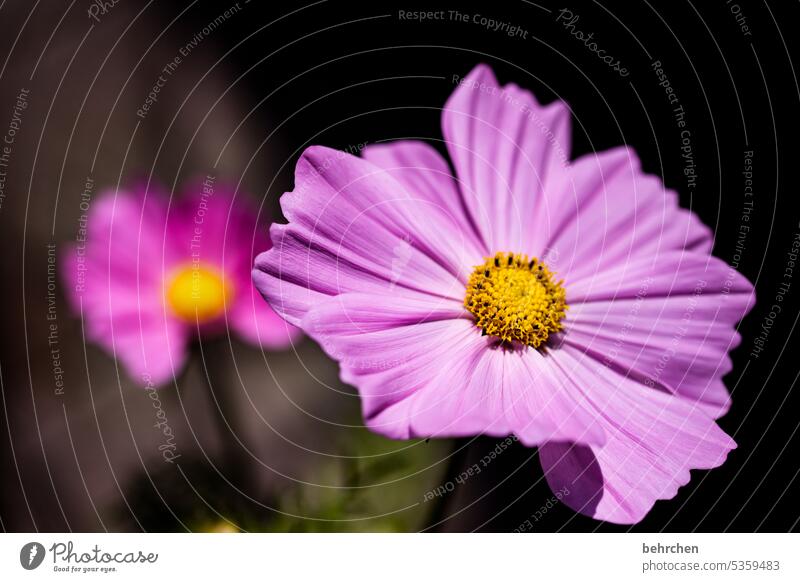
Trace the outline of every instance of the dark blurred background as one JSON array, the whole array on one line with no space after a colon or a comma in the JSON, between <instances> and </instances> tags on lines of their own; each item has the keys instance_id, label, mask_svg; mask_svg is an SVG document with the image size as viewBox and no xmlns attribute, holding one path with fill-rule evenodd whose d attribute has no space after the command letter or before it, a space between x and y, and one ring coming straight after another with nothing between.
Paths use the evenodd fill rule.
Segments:
<instances>
[{"instance_id":1,"label":"dark blurred background","mask_svg":"<svg viewBox=\"0 0 800 582\"><path fill-rule=\"evenodd\" d=\"M293 164L306 145L322 144L352 151L367 143L406 138L431 140L441 151L440 109L460 78L479 62L491 64L500 80L532 89L540 101L565 100L573 110L573 156L626 143L636 148L647 171L659 175L716 233L714 254L733 264L757 286L758 304L741 325L742 340L726 383L733 392L733 408L719 423L739 444L724 466L709 473L698 471L674 500L659 502L635 531L783 531L798 527L798 456L797 325L799 282L792 286L757 358L751 353L778 291L800 221L793 173L800 93L792 56L797 54L797 2L531 2L523 0L477 4L312 2L76 2L0 3L0 134L6 133L21 91L26 103L8 160L0 205L1 299L0 527L7 531L239 531L514 531L552 498L534 450L514 445L482 472L440 499L424 502L425 493L446 482L446 465L467 467L497 445L494 440L391 442L363 429L355 390L338 382L337 367L308 339L283 353L265 353L235 341L204 344L219 365L212 387L231 396L236 446L222 428L201 367L195 359L176 383L159 393L180 447L180 463L163 463L150 399L105 352L82 340L81 324L56 292L57 326L65 380L64 394L56 394L48 344L47 244L61 248L75 237L85 181L91 177L98 190L148 175L170 188L211 171L263 202L264 220L279 219L277 199L292 186ZM534 531L625 531L626 527L595 522L556 503L534 525ZM697 178L686 177L680 127L653 63L658 61L683 109ZM580 17L576 24L628 70L625 77L601 61L557 19L562 8ZM189 51L144 119L136 115L163 67L189 46ZM402 18L400 11L445 10L445 19L423 22ZM514 35L480 25L480 16L518 27ZM752 165L753 198L744 197L746 160ZM747 235L740 237L747 200L753 200Z\"/></svg>"}]
</instances>

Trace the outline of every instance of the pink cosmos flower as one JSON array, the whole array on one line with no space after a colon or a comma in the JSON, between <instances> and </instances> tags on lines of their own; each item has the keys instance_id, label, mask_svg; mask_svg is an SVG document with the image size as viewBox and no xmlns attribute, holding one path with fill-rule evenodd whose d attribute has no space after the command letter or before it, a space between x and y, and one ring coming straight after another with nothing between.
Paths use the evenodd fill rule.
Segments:
<instances>
[{"instance_id":1,"label":"pink cosmos flower","mask_svg":"<svg viewBox=\"0 0 800 582\"><path fill-rule=\"evenodd\" d=\"M266 348L287 347L298 330L285 323L257 295L250 276L254 248L269 246L267 234L257 224L258 209L249 200L207 181L187 190L184 196L172 203L165 193L155 188L136 187L129 191L107 192L92 203L86 222L86 241L71 246L62 261L67 296L73 309L83 317L86 337L102 346L118 359L136 381L158 385L170 379L186 362L189 341L198 335L208 336L222 333L229 327L247 341Z\"/></svg>"},{"instance_id":2,"label":"pink cosmos flower","mask_svg":"<svg viewBox=\"0 0 800 582\"><path fill-rule=\"evenodd\" d=\"M489 67L479 66L460 83L443 110L442 129L453 170L432 146L412 140L368 147L362 159L322 147L309 147L297 163L294 189L280 199L288 224L271 226L272 248L257 257L253 276L258 289L280 315L315 338L340 363L342 380L359 388L366 425L391 438L516 434L525 445L536 446L550 487L571 492L561 500L580 513L620 524L640 521L658 499L671 499L690 478L689 470L719 467L736 444L714 423L731 405L722 377L732 369L728 353L740 341L734 327L755 302L750 282L710 254L713 234L656 177L644 174L634 152L624 146L570 161L570 114L564 102L541 106L530 93L514 85L499 86Z\"/></svg>"}]
</instances>

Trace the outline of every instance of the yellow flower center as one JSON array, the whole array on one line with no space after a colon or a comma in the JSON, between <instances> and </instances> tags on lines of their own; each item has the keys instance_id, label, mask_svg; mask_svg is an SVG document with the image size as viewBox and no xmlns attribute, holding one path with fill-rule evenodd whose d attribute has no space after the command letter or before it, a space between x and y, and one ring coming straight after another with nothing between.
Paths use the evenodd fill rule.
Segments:
<instances>
[{"instance_id":1,"label":"yellow flower center","mask_svg":"<svg viewBox=\"0 0 800 582\"><path fill-rule=\"evenodd\" d=\"M172 278L167 287L166 292L167 301L174 314L186 321L204 323L219 317L223 313L226 303L226 297L230 297L232 290L231 284L217 271L193 265L182 269Z\"/></svg>"},{"instance_id":2,"label":"yellow flower center","mask_svg":"<svg viewBox=\"0 0 800 582\"><path fill-rule=\"evenodd\" d=\"M468 281L464 305L475 318L475 323L484 333L497 337L506 342L517 341L536 348L546 342L550 334L564 329L561 322L568 308L563 281L555 281L553 273L536 258L529 259L526 255L499 252L493 257L488 257L484 263L475 267Z\"/></svg>"}]
</instances>

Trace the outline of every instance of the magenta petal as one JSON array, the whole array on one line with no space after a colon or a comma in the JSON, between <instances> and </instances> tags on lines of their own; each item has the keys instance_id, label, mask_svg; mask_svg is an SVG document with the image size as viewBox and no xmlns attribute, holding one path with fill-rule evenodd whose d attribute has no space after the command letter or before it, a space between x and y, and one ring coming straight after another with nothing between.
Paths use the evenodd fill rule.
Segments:
<instances>
[{"instance_id":1,"label":"magenta petal","mask_svg":"<svg viewBox=\"0 0 800 582\"><path fill-rule=\"evenodd\" d=\"M93 204L88 222L87 241L85 247L85 289L74 293L85 295L90 301L97 297L95 291L104 290L110 278L112 284L118 276L125 276L138 279L141 284L160 282L163 271L171 269L180 256L180 251L175 249L168 238L167 213L167 199L161 191L151 189L147 194L142 188L129 193L108 191L101 193ZM75 299L75 295L68 293L69 299Z\"/></svg>"},{"instance_id":2,"label":"magenta petal","mask_svg":"<svg viewBox=\"0 0 800 582\"><path fill-rule=\"evenodd\" d=\"M133 193L107 193L94 203L88 225L89 229L83 263L79 262L78 249L73 246L63 258L62 268L67 284L65 291L72 308L83 316L86 337L97 343L121 361L131 377L140 384L151 382L156 385L165 382L183 366L190 331L183 324L172 319L164 312L162 279L178 259L179 254L165 238L167 231L166 198L159 193L138 191ZM84 268L82 286L78 276L79 268Z\"/></svg>"},{"instance_id":3,"label":"magenta petal","mask_svg":"<svg viewBox=\"0 0 800 582\"><path fill-rule=\"evenodd\" d=\"M97 343L109 345L113 356L123 363L128 374L138 383L145 385L159 386L169 381L183 368L188 354L187 346L190 335L190 329L178 322L161 314L155 313L113 318L114 326L106 333L92 337Z\"/></svg>"},{"instance_id":4,"label":"magenta petal","mask_svg":"<svg viewBox=\"0 0 800 582\"><path fill-rule=\"evenodd\" d=\"M621 370L649 386L666 390L702 404L713 417L725 414L729 405L729 395L721 379L732 367L727 353L738 345L739 337L734 328L755 303L752 285L733 269L711 256L686 252L670 252L657 257L641 258L608 270L594 278L577 282L569 288L568 300L571 304L565 341L606 365Z\"/></svg>"},{"instance_id":5,"label":"magenta petal","mask_svg":"<svg viewBox=\"0 0 800 582\"><path fill-rule=\"evenodd\" d=\"M303 226L318 239L323 239L359 255L367 262L391 270L398 256L407 256L409 269L432 285L431 292L443 285L449 288L453 278L464 281L467 274L463 266L482 259L481 251L473 246L473 238L464 234L444 209L424 198L416 197L411 193L387 171L365 160L327 148L315 146L307 149L297 164L294 190L281 197L281 206L289 222ZM416 253L403 255L409 245Z\"/></svg>"},{"instance_id":6,"label":"magenta petal","mask_svg":"<svg viewBox=\"0 0 800 582\"><path fill-rule=\"evenodd\" d=\"M638 158L630 148L621 147L597 154L589 154L573 162L565 172L560 172L548 186L546 210L535 222L541 226L537 231L537 246L545 247L549 256L558 258L552 266L569 281L587 277L632 258L683 249L706 253L710 249L712 241L711 231L692 213L679 207L677 193L665 189L660 179L642 172Z\"/></svg>"},{"instance_id":7,"label":"magenta petal","mask_svg":"<svg viewBox=\"0 0 800 582\"><path fill-rule=\"evenodd\" d=\"M394 302L381 305L362 295L342 295L311 310L302 321L303 328L341 363L343 380L356 386L362 397L367 424L374 430L396 438L453 436L482 433L497 435L516 433L525 444L534 445L556 438L602 444L605 434L589 413L580 394L553 374L545 359L535 350L505 351L491 338L482 336L457 303L429 298L400 297Z\"/></svg>"},{"instance_id":8,"label":"magenta petal","mask_svg":"<svg viewBox=\"0 0 800 582\"><path fill-rule=\"evenodd\" d=\"M241 193L236 193L233 187L211 181L203 183L199 182L185 189L181 197L172 207L169 218L170 243L180 250L184 261L187 265L194 261L223 271L235 284L250 283L250 272L256 249L261 252L270 246L267 229L259 224L259 208L252 199Z\"/></svg>"},{"instance_id":9,"label":"magenta petal","mask_svg":"<svg viewBox=\"0 0 800 582\"><path fill-rule=\"evenodd\" d=\"M370 263L358 254L315 235L293 224L272 226L271 231L273 248L257 257L252 275L255 285L276 312L298 327L308 310L323 301L344 293L371 293L390 303L397 294L428 294L429 281L412 267L413 257L417 252L413 247L398 245L393 266L387 269ZM463 285L452 279L449 284L438 286L442 296L460 303Z\"/></svg>"},{"instance_id":10,"label":"magenta petal","mask_svg":"<svg viewBox=\"0 0 800 582\"><path fill-rule=\"evenodd\" d=\"M143 283L137 294L136 279L125 273L107 278L98 271L89 269L96 274L91 283L87 282L87 290L81 293L74 293L75 278L67 274L68 284L67 294L72 297L73 309L83 317L85 338L98 344L122 363L128 375L138 384L158 386L166 382L179 372L185 363L191 331L187 326L164 313L159 287ZM74 272L66 259L62 264L68 271Z\"/></svg>"},{"instance_id":11,"label":"magenta petal","mask_svg":"<svg viewBox=\"0 0 800 582\"><path fill-rule=\"evenodd\" d=\"M729 406L729 395L721 379L732 367L728 352L739 344L739 337L733 326L744 310L744 305L725 309L725 297L712 295L698 300L690 296L651 299L634 308L630 301L591 303L580 305L571 310L572 321L565 341L601 362L630 374L649 386L663 388L706 406L707 412L716 418L724 414ZM636 310L636 316L630 316L631 308ZM688 319L687 313L694 314L692 319Z\"/></svg>"},{"instance_id":12,"label":"magenta petal","mask_svg":"<svg viewBox=\"0 0 800 582\"><path fill-rule=\"evenodd\" d=\"M540 448L540 458L547 480L554 491L563 490L570 491L561 500L575 510L595 518L616 523L626 524L639 522L659 499L670 499L676 495L679 487L689 482L691 469L709 469L721 465L735 444L702 409L686 401L645 387L582 356L571 348L566 347L555 354L560 366L578 383L589 388L587 392L605 426L608 441L602 446L574 447L567 443L548 443Z\"/></svg>"},{"instance_id":13,"label":"magenta petal","mask_svg":"<svg viewBox=\"0 0 800 582\"><path fill-rule=\"evenodd\" d=\"M182 249L187 266L196 261L204 267L215 269L224 274L231 286L230 302L226 307L227 324L244 340L267 349L285 349L300 335L298 329L282 320L258 294L250 275L255 249L263 250L271 247L266 229L259 225L259 211L255 203L245 195L235 195L233 188L213 182L197 183L188 189L170 214L170 241ZM216 322L212 327L220 328L222 322Z\"/></svg>"},{"instance_id":14,"label":"magenta petal","mask_svg":"<svg viewBox=\"0 0 800 582\"><path fill-rule=\"evenodd\" d=\"M567 288L567 300L570 305L576 305L580 303L628 299L662 297L669 297L677 295L696 295L698 290L712 289L732 295L744 295L746 300L744 304L750 307L754 299L751 285L742 275L719 259L710 255L685 251L673 251L654 255L636 257L628 261L608 265L602 272L572 281Z\"/></svg>"},{"instance_id":15,"label":"magenta petal","mask_svg":"<svg viewBox=\"0 0 800 582\"><path fill-rule=\"evenodd\" d=\"M285 349L297 341L300 335L300 329L285 321L263 300L252 282L247 281L247 288L238 290L236 301L229 311L228 316L229 324L241 338L251 343L266 349L274 350Z\"/></svg>"},{"instance_id":16,"label":"magenta petal","mask_svg":"<svg viewBox=\"0 0 800 582\"><path fill-rule=\"evenodd\" d=\"M460 304L453 301L430 298L398 295L392 302L378 303L369 295L345 294L318 304L302 321L302 327L310 336L320 343L329 355L339 361L343 380L358 387L367 424L376 431L394 438L410 438L410 424L407 416L387 421L375 418L385 409L396 404L401 407L408 406L408 397L425 386L443 370L442 363L450 361L454 351L461 353L462 348L472 350L474 345L464 345L472 338L457 318L463 317L464 311Z\"/></svg>"},{"instance_id":17,"label":"magenta petal","mask_svg":"<svg viewBox=\"0 0 800 582\"><path fill-rule=\"evenodd\" d=\"M297 165L295 190L284 195L280 201L290 225L274 225L271 231L273 248L257 257L253 277L257 287L277 312L296 325L305 312L325 295L329 296L355 291L389 296L404 289L463 301L464 285L472 264L480 263L482 256L472 235L462 233L441 208L430 202L412 195L387 171L364 160L325 148L313 147L304 153Z\"/></svg>"},{"instance_id":18,"label":"magenta petal","mask_svg":"<svg viewBox=\"0 0 800 582\"><path fill-rule=\"evenodd\" d=\"M93 282L89 291L79 294L73 294L74 311L83 316L85 337L105 349L122 363L128 375L138 383L144 385L151 383L156 386L164 383L180 371L185 362L191 330L187 326L164 313L160 296L151 288L145 286L137 296L135 279L119 276L105 282L105 289L100 281Z\"/></svg>"},{"instance_id":19,"label":"magenta petal","mask_svg":"<svg viewBox=\"0 0 800 582\"><path fill-rule=\"evenodd\" d=\"M536 254L540 249L534 247L537 207L542 204L545 188L566 165L570 152L570 118L568 108L559 101L545 107L538 104L532 94L512 84L500 86L489 67L480 64L460 83L445 106L442 119L442 129L470 216L483 235L487 247L496 250L508 250Z\"/></svg>"},{"instance_id":20,"label":"magenta petal","mask_svg":"<svg viewBox=\"0 0 800 582\"><path fill-rule=\"evenodd\" d=\"M482 351L479 363L472 372L467 372L467 380L459 390L445 382L438 391L436 408L430 407L435 412L468 402L477 402L493 417L504 417L506 425L526 446L536 446L550 440L567 440L585 443L600 444L605 443L605 432L592 413L584 396L554 370L547 357L536 350L526 348L510 350L503 349L495 340L483 338Z\"/></svg>"},{"instance_id":21,"label":"magenta petal","mask_svg":"<svg viewBox=\"0 0 800 582\"><path fill-rule=\"evenodd\" d=\"M440 208L453 223L457 225L461 233L472 238L474 247L480 249L486 255L491 254L483 245L482 239L474 230L475 226L471 222L460 190L445 159L431 146L421 141L403 140L397 142L367 146L362 154L365 159L387 171L414 196L431 202L435 207Z\"/></svg>"}]
</instances>

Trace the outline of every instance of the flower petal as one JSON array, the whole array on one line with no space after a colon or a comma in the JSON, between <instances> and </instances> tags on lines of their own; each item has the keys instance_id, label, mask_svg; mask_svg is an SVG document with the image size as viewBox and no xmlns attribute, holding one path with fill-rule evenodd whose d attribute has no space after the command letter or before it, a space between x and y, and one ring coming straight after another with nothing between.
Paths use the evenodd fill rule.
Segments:
<instances>
[{"instance_id":1,"label":"flower petal","mask_svg":"<svg viewBox=\"0 0 800 582\"><path fill-rule=\"evenodd\" d=\"M169 381L183 368L188 355L187 345L192 330L162 313L142 313L135 316L113 316L113 328L109 328L108 333L100 333L96 330L88 335L97 343L109 345L113 356L124 364L127 372L136 382L147 385L159 386Z\"/></svg>"},{"instance_id":2,"label":"flower petal","mask_svg":"<svg viewBox=\"0 0 800 582\"><path fill-rule=\"evenodd\" d=\"M164 244L167 228L166 197L152 190L146 194L142 188L132 192L112 193L99 197L92 208L85 247L72 246L62 259L62 272L67 282L65 292L73 310L82 313L87 337L100 345L123 363L128 373L139 383L146 383L145 375L156 385L163 383L182 367L186 356L186 346L191 330L164 312L162 277L180 257L171 244Z\"/></svg>"},{"instance_id":3,"label":"flower petal","mask_svg":"<svg viewBox=\"0 0 800 582\"><path fill-rule=\"evenodd\" d=\"M343 380L356 386L361 394L367 424L374 430L395 438L456 436L482 433L496 435L516 433L525 444L532 445L555 439L602 443L605 435L581 401L581 395L550 373L546 359L534 350L503 350L492 337L483 337L459 305L440 300L402 298L390 304L376 304L369 295L346 294L320 304L309 312L302 323L304 329L341 363Z\"/></svg>"},{"instance_id":4,"label":"flower petal","mask_svg":"<svg viewBox=\"0 0 800 582\"><path fill-rule=\"evenodd\" d=\"M414 196L429 201L444 212L465 236L471 236L475 247L481 249L483 254L489 255L490 251L485 247L471 220L460 190L445 159L431 146L424 142L412 140L401 140L396 142L367 146L361 154L365 159L387 171Z\"/></svg>"},{"instance_id":5,"label":"flower petal","mask_svg":"<svg viewBox=\"0 0 800 582\"><path fill-rule=\"evenodd\" d=\"M249 282L252 262L255 254L254 249L263 250L269 243L266 229L259 228L259 209L253 200L228 185L207 180L203 182L196 182L185 188L183 194L170 210L169 222L170 242L180 249L185 263L192 264L192 261L213 266L224 272L234 283Z\"/></svg>"},{"instance_id":6,"label":"flower petal","mask_svg":"<svg viewBox=\"0 0 800 582\"><path fill-rule=\"evenodd\" d=\"M729 407L729 393L720 379L733 368L727 353L738 345L740 339L733 326L754 306L753 286L733 269L714 257L686 252L670 252L656 259L636 260L605 273L595 281L579 283L569 290L570 309L566 323L565 341L602 363L628 374L649 386L663 389L702 404L713 418L721 416Z\"/></svg>"},{"instance_id":7,"label":"flower petal","mask_svg":"<svg viewBox=\"0 0 800 582\"><path fill-rule=\"evenodd\" d=\"M714 289L723 294L744 295L748 306L752 301L752 285L731 267L714 256L686 251L672 251L653 255L637 257L623 263L610 265L600 273L569 282L567 288L567 300L570 305L591 302L635 299L645 293L648 298L695 294L699 284L703 288Z\"/></svg>"},{"instance_id":8,"label":"flower petal","mask_svg":"<svg viewBox=\"0 0 800 582\"><path fill-rule=\"evenodd\" d=\"M90 301L99 296L93 291L104 288L110 274L127 276L136 277L142 284L158 282L162 279L162 271L170 268L181 254L169 244L164 244L167 233L167 199L165 194L156 188L151 188L147 192L142 186L129 191L108 191L101 193L93 204L87 224L86 244L81 248L73 247L70 260L72 266L67 268L67 275L77 274L78 265L82 263L84 286L67 295L72 301L81 293Z\"/></svg>"},{"instance_id":9,"label":"flower petal","mask_svg":"<svg viewBox=\"0 0 800 582\"><path fill-rule=\"evenodd\" d=\"M570 115L565 103L557 102L545 107L538 104L532 94L512 84L500 86L489 67L480 64L460 82L445 106L442 119L442 128L461 188L463 199L473 221L478 227L488 248L535 254L540 250L533 247L536 229L536 207L542 204L545 187L567 165L570 149Z\"/></svg>"},{"instance_id":10,"label":"flower petal","mask_svg":"<svg viewBox=\"0 0 800 582\"><path fill-rule=\"evenodd\" d=\"M243 194L237 195L233 187L207 180L188 186L170 216L170 238L173 244L183 249L184 262L193 267L196 263L217 269L225 275L226 284L231 285L226 292L226 321L244 340L268 349L282 349L288 347L299 335L298 329L282 320L258 294L251 277L251 270L256 249L268 249L271 244L266 229L259 226L259 209L252 199ZM224 322L217 320L203 330L208 333L220 331Z\"/></svg>"},{"instance_id":11,"label":"flower petal","mask_svg":"<svg viewBox=\"0 0 800 582\"><path fill-rule=\"evenodd\" d=\"M262 348L274 350L287 348L299 339L300 329L283 320L260 296L255 286L251 281L247 281L245 289L238 289L236 298L227 315L230 326L245 340Z\"/></svg>"},{"instance_id":12,"label":"flower petal","mask_svg":"<svg viewBox=\"0 0 800 582\"><path fill-rule=\"evenodd\" d=\"M297 165L295 190L284 195L280 201L290 224L272 227L271 233L273 248L257 257L253 277L257 287L278 313L296 325L308 309L324 295L331 296L350 291L370 292L378 295L391 296L409 290L462 301L470 266L481 262L482 256L471 237L462 233L440 208L430 202L414 197L386 171L364 160L328 148L312 147L304 153Z\"/></svg>"},{"instance_id":13,"label":"flower petal","mask_svg":"<svg viewBox=\"0 0 800 582\"><path fill-rule=\"evenodd\" d=\"M270 229L273 247L257 257L252 275L255 285L276 312L293 324L299 326L304 315L320 302L343 293L371 293L387 302L400 295L430 295L427 290L430 281L409 266L412 257L416 252L411 245L403 246L398 243L394 265L394 272L379 265L370 265L357 254L312 233L297 225L274 225ZM463 298L464 286L454 281L447 287L441 287L442 296L459 303Z\"/></svg>"},{"instance_id":14,"label":"flower petal","mask_svg":"<svg viewBox=\"0 0 800 582\"><path fill-rule=\"evenodd\" d=\"M561 500L575 510L595 518L616 523L628 524L639 522L659 499L670 499L676 495L679 487L689 482L691 469L709 469L721 465L735 444L702 409L685 400L646 388L636 382L587 359L570 347L565 347L554 355L563 371L586 391L606 429L607 441L604 446L574 446L569 443L549 443L539 448L540 459L551 489L570 491Z\"/></svg>"},{"instance_id":15,"label":"flower petal","mask_svg":"<svg viewBox=\"0 0 800 582\"><path fill-rule=\"evenodd\" d=\"M620 147L597 154L586 155L573 162L566 171L558 173L549 184L543 213L537 216L536 246L544 247L552 259L548 264L569 281L588 277L609 267L642 256L650 256L663 252L685 249L708 253L712 243L711 231L692 213L679 207L677 193L665 189L660 179L643 173L637 154L627 147Z\"/></svg>"},{"instance_id":16,"label":"flower petal","mask_svg":"<svg viewBox=\"0 0 800 582\"><path fill-rule=\"evenodd\" d=\"M391 302L377 303L371 295L344 294L316 304L301 321L302 328L324 348L329 355L340 363L342 380L358 388L366 422L373 430L394 438L410 438L409 418L405 417L390 421L375 419L384 409L393 405L406 406L408 397L432 381L442 370L442 363L455 353L461 353L467 336L456 320L464 315L463 307L456 302L420 296L412 297L400 295Z\"/></svg>"}]
</instances>

